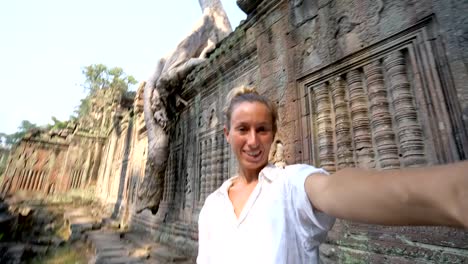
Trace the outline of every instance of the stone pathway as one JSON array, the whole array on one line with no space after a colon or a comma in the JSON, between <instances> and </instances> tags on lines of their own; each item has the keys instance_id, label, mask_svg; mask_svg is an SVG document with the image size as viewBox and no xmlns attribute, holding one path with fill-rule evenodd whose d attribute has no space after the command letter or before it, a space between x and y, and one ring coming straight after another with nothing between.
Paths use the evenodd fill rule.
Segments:
<instances>
[{"instance_id":1,"label":"stone pathway","mask_svg":"<svg viewBox=\"0 0 468 264\"><path fill-rule=\"evenodd\" d=\"M86 233L86 240L93 249L95 256L90 262L90 264L102 264L107 263L111 264L138 263L145 263L164 264L169 263L184 264L195 263L195 261L183 256L180 256L169 248L160 244L152 242L149 239L145 238L145 234L136 232L122 233L117 232L114 230L108 230L104 229L102 230L91 231Z\"/></svg>"},{"instance_id":2,"label":"stone pathway","mask_svg":"<svg viewBox=\"0 0 468 264\"><path fill-rule=\"evenodd\" d=\"M122 232L119 228L118 222L110 219L103 219L89 211L89 208L83 207L70 210L64 213L64 217L70 228L70 241L75 241L82 238L92 249L93 256L88 264L129 264L146 263L163 264L168 263L185 264L194 263L195 261L176 253L169 248L160 244L152 242L144 233L134 231L130 232Z\"/></svg>"},{"instance_id":3,"label":"stone pathway","mask_svg":"<svg viewBox=\"0 0 468 264\"><path fill-rule=\"evenodd\" d=\"M36 236L29 237L26 241L9 240L0 242L0 263L9 263L13 264L20 263L32 257L44 257L65 244L73 250L78 250L80 255L85 254L85 259L89 260L88 264L135 264L139 263L166 264L188 264L195 263L195 259L182 256L169 247L153 242L151 238L147 233L134 231L124 232L120 229L119 222L108 218L103 218L102 209L95 205L79 205L72 204L55 208L53 213L61 216L56 218L46 207L32 207L20 205L17 210L19 215L34 216L32 230L39 228L42 232ZM13 217L9 212L8 205L0 199L0 230L3 235L10 233L17 217ZM49 234L58 228L63 239ZM92 249L83 253L83 248L79 249L78 245L84 246L83 242L87 245L83 247ZM28 234L32 232L28 228L24 231Z\"/></svg>"}]
</instances>

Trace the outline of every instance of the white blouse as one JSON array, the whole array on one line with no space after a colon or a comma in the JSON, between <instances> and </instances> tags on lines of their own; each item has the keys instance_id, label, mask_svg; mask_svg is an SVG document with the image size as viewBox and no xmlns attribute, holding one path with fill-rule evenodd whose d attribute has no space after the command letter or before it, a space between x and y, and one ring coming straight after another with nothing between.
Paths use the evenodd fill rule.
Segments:
<instances>
[{"instance_id":1,"label":"white blouse","mask_svg":"<svg viewBox=\"0 0 468 264\"><path fill-rule=\"evenodd\" d=\"M199 216L199 248L197 260L198 264L214 263L218 264L231 263L290 263L294 264L305 263L318 263L318 247L325 239L328 231L333 226L335 219L323 213L315 211L310 202L304 189L305 179L313 173L320 173L329 174L325 171L308 165L301 164L288 166L284 169L269 165L262 169L259 175L258 183L248 199L239 217L235 215L233 206L228 195L228 190L235 177L229 179L217 190L207 198Z\"/></svg>"}]
</instances>

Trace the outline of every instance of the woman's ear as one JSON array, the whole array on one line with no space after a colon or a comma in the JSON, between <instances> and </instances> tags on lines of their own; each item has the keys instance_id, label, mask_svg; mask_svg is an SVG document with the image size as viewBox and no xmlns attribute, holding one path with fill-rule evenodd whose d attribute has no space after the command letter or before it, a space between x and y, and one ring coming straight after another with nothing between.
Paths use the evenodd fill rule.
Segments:
<instances>
[{"instance_id":1,"label":"woman's ear","mask_svg":"<svg viewBox=\"0 0 468 264\"><path fill-rule=\"evenodd\" d=\"M230 144L229 131L227 127L225 126L224 125L224 129L223 129L225 137L226 137L226 141Z\"/></svg>"}]
</instances>

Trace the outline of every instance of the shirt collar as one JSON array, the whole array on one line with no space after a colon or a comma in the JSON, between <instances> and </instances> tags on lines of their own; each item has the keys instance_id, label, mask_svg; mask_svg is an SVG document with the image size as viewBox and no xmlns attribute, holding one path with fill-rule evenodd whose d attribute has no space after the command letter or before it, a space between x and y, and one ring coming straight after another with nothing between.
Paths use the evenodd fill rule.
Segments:
<instances>
[{"instance_id":1,"label":"shirt collar","mask_svg":"<svg viewBox=\"0 0 468 264\"><path fill-rule=\"evenodd\" d=\"M277 177L278 173L278 168L273 164L270 163L262 169L259 174L259 180L263 177L269 181L270 182L274 181Z\"/></svg>"},{"instance_id":2,"label":"shirt collar","mask_svg":"<svg viewBox=\"0 0 468 264\"><path fill-rule=\"evenodd\" d=\"M273 164L269 163L260 171L259 176L259 181L261 181L264 179L268 180L270 182L274 181L277 177L279 172L277 167ZM228 192L229 188L232 184L232 182L239 176L234 176L225 181L218 190L219 193L227 197L228 197Z\"/></svg>"}]
</instances>

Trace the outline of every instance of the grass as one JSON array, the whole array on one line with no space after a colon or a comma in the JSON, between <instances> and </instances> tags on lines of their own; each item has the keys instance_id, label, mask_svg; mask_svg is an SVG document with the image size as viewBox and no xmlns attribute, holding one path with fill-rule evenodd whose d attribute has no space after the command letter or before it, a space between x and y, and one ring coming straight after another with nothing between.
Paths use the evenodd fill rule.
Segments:
<instances>
[{"instance_id":1,"label":"grass","mask_svg":"<svg viewBox=\"0 0 468 264\"><path fill-rule=\"evenodd\" d=\"M89 250L86 246L81 243L76 243L68 246L68 244L62 247L56 249L52 252L46 255L39 258L36 258L28 264L84 264L88 263Z\"/></svg>"}]
</instances>

